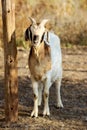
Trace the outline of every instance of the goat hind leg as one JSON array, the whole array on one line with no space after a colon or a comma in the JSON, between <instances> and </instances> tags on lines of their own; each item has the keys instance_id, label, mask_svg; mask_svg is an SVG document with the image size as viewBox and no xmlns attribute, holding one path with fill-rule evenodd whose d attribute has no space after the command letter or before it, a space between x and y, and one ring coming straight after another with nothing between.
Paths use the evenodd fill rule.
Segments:
<instances>
[{"instance_id":1,"label":"goat hind leg","mask_svg":"<svg viewBox=\"0 0 87 130\"><path fill-rule=\"evenodd\" d=\"M61 98L60 90L61 86L61 78L58 78L55 82L56 86L56 90L57 94L56 92L57 98L57 107L62 108L63 108L63 104Z\"/></svg>"},{"instance_id":2,"label":"goat hind leg","mask_svg":"<svg viewBox=\"0 0 87 130\"><path fill-rule=\"evenodd\" d=\"M43 116L48 115L46 116L50 116L49 103L48 104L49 96L49 91L50 85L49 87L50 82L48 82L48 79L45 84L44 93L44 107Z\"/></svg>"}]
</instances>

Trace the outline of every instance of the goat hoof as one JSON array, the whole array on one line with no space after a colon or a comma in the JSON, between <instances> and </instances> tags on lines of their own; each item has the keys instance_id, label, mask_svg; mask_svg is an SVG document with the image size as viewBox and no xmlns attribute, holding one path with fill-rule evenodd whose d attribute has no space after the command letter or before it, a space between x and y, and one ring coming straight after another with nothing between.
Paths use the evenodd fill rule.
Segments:
<instances>
[{"instance_id":1,"label":"goat hoof","mask_svg":"<svg viewBox=\"0 0 87 130\"><path fill-rule=\"evenodd\" d=\"M43 113L43 117L50 117L50 113Z\"/></svg>"},{"instance_id":2,"label":"goat hoof","mask_svg":"<svg viewBox=\"0 0 87 130\"><path fill-rule=\"evenodd\" d=\"M63 108L64 107L62 103L61 103L57 105L57 108Z\"/></svg>"},{"instance_id":3,"label":"goat hoof","mask_svg":"<svg viewBox=\"0 0 87 130\"><path fill-rule=\"evenodd\" d=\"M32 111L31 116L32 117L36 117L37 119L38 115L35 111Z\"/></svg>"}]
</instances>

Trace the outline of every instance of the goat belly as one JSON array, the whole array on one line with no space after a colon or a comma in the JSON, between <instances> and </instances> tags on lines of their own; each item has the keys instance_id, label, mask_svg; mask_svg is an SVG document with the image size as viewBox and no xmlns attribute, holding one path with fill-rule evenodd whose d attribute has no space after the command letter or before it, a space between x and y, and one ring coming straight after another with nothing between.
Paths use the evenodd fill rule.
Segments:
<instances>
[{"instance_id":1,"label":"goat belly","mask_svg":"<svg viewBox=\"0 0 87 130\"><path fill-rule=\"evenodd\" d=\"M46 57L40 61L36 61L38 60L32 57L30 57L29 62L29 67L31 74L32 77L36 80L37 80L37 81L42 79L42 78L46 73L48 71L51 69L51 59L48 57Z\"/></svg>"}]
</instances>

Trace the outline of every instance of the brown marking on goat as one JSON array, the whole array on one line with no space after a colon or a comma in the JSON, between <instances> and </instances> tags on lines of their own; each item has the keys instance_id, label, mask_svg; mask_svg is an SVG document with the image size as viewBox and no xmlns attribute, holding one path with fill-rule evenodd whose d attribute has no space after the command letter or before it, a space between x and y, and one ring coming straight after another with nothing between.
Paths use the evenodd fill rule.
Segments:
<instances>
[{"instance_id":1,"label":"brown marking on goat","mask_svg":"<svg viewBox=\"0 0 87 130\"><path fill-rule=\"evenodd\" d=\"M29 66L31 74L32 77L36 80L41 80L43 76L47 71L51 69L51 58L50 47L48 45L43 42L37 47L33 47L32 45L30 52L29 58L28 63L29 61Z\"/></svg>"},{"instance_id":2,"label":"brown marking on goat","mask_svg":"<svg viewBox=\"0 0 87 130\"><path fill-rule=\"evenodd\" d=\"M44 98L48 98L49 94L47 93L45 93L44 96Z\"/></svg>"},{"instance_id":3,"label":"brown marking on goat","mask_svg":"<svg viewBox=\"0 0 87 130\"><path fill-rule=\"evenodd\" d=\"M34 93L34 99L36 100L38 98Z\"/></svg>"}]
</instances>

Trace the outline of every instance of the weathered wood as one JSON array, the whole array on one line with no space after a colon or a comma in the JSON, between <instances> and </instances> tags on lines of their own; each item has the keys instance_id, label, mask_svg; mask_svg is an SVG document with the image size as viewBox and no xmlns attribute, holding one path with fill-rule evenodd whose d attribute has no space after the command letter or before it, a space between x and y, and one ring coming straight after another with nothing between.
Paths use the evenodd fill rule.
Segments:
<instances>
[{"instance_id":1,"label":"weathered wood","mask_svg":"<svg viewBox=\"0 0 87 130\"><path fill-rule=\"evenodd\" d=\"M16 45L15 28L15 0L2 0L2 12L3 28L3 33L4 49L4 59L5 75L5 118L7 122L16 122L18 118L18 89L17 72L17 50Z\"/></svg>"}]
</instances>

